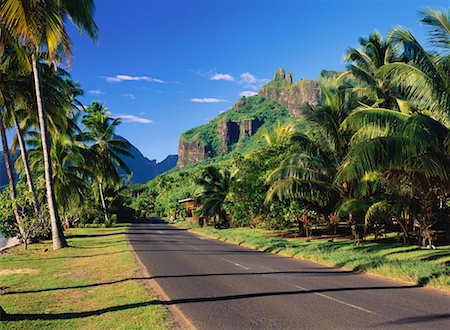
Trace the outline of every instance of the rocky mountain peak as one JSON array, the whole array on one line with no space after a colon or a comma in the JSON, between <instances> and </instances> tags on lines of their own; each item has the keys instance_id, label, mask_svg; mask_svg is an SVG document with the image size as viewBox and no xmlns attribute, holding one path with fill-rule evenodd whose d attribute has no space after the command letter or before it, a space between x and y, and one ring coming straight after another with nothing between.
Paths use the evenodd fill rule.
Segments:
<instances>
[{"instance_id":1,"label":"rocky mountain peak","mask_svg":"<svg viewBox=\"0 0 450 330\"><path fill-rule=\"evenodd\" d=\"M277 70L273 79L273 81L280 81L285 80L285 72L284 67L283 69L282 67Z\"/></svg>"},{"instance_id":2,"label":"rocky mountain peak","mask_svg":"<svg viewBox=\"0 0 450 330\"><path fill-rule=\"evenodd\" d=\"M279 68L276 73L273 80L261 88L258 95L268 98L282 105L287 108L292 116L298 116L306 113L309 111L309 107L319 104L322 98L320 86L316 81L305 78L294 83L293 82L293 78L291 73L285 74L284 68Z\"/></svg>"}]
</instances>

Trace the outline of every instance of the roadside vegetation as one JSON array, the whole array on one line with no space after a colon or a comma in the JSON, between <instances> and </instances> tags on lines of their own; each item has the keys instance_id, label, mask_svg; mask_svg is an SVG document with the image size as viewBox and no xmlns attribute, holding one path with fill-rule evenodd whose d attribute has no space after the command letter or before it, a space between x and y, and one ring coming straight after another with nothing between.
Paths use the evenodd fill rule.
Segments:
<instances>
[{"instance_id":1,"label":"roadside vegetation","mask_svg":"<svg viewBox=\"0 0 450 330\"><path fill-rule=\"evenodd\" d=\"M141 274L125 236L125 226L110 228L89 228L71 229L65 232L70 248L52 252L52 245L50 241L30 245L28 250L18 247L12 248L2 253L0 263L0 304L9 314L8 319L0 323L0 329L167 329L173 326L169 311L163 306L157 304L157 297L144 287L145 276Z\"/></svg>"}]
</instances>

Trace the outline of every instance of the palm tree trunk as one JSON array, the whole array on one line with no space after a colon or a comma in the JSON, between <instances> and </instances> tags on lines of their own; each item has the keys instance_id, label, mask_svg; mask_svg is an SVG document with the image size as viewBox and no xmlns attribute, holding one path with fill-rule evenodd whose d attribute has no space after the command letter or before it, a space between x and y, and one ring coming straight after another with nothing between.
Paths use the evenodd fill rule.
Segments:
<instances>
[{"instance_id":1,"label":"palm tree trunk","mask_svg":"<svg viewBox=\"0 0 450 330\"><path fill-rule=\"evenodd\" d=\"M29 190L32 194L33 198L33 204L37 218L41 218L42 216L39 200L38 200L36 191L31 174L30 168L27 155L27 151L23 136L20 127L18 123L16 114L13 111L13 119L16 130L20 148L21 152L21 156L24 167L24 169Z\"/></svg>"},{"instance_id":2,"label":"palm tree trunk","mask_svg":"<svg viewBox=\"0 0 450 330\"><path fill-rule=\"evenodd\" d=\"M11 164L10 154L7 139L3 119L2 117L0 120L0 131L3 148L5 164L8 180L10 193L10 197L14 204L13 209L13 213L15 217L16 221L18 225L22 240L25 241L26 237L24 229L24 225L21 217L14 202L16 201L16 192Z\"/></svg>"},{"instance_id":3,"label":"palm tree trunk","mask_svg":"<svg viewBox=\"0 0 450 330\"><path fill-rule=\"evenodd\" d=\"M39 120L40 132L42 143L44 162L44 167L46 186L47 198L51 224L52 230L52 235L53 249L55 250L66 247L68 246L64 235L58 213L54 192L49 144L47 133L47 121L46 114L43 102L41 81L39 72L37 55L33 53L32 60L33 74L35 87L37 107Z\"/></svg>"},{"instance_id":4,"label":"palm tree trunk","mask_svg":"<svg viewBox=\"0 0 450 330\"><path fill-rule=\"evenodd\" d=\"M103 186L100 178L99 180L99 187L100 197L105 218L105 223L108 224L109 222L109 220L107 212L106 205L103 192Z\"/></svg>"}]
</instances>

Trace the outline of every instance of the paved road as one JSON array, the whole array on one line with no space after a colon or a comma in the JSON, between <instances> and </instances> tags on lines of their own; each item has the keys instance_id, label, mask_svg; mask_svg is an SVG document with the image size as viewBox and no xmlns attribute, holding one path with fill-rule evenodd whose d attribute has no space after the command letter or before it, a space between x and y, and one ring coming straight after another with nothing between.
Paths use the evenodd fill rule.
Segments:
<instances>
[{"instance_id":1,"label":"paved road","mask_svg":"<svg viewBox=\"0 0 450 330\"><path fill-rule=\"evenodd\" d=\"M178 229L159 220L155 219L129 227L128 238L139 258L147 268L152 277L167 295L168 300L161 299L165 305L174 305L198 329L372 329L450 329L450 296L436 291L381 279L285 257L260 252L197 236L184 230Z\"/></svg>"}]
</instances>

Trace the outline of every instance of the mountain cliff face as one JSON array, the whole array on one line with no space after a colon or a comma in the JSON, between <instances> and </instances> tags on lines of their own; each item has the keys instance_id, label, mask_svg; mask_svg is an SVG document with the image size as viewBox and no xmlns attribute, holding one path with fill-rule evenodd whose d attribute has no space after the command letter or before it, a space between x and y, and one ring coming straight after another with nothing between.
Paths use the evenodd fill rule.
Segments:
<instances>
[{"instance_id":1,"label":"mountain cliff face","mask_svg":"<svg viewBox=\"0 0 450 330\"><path fill-rule=\"evenodd\" d=\"M178 168L182 168L190 164L193 164L197 162L204 161L207 157L209 150L209 146L203 142L199 140L186 141L180 140L178 150L178 160L176 165Z\"/></svg>"},{"instance_id":2,"label":"mountain cliff face","mask_svg":"<svg viewBox=\"0 0 450 330\"><path fill-rule=\"evenodd\" d=\"M258 95L268 98L286 107L291 115L295 117L307 113L309 105L316 105L320 103L322 98L321 91L319 84L315 81L304 78L295 83L293 83L292 73L285 74L284 68L280 68L275 75L274 79L259 90Z\"/></svg>"}]
</instances>

